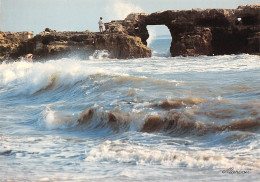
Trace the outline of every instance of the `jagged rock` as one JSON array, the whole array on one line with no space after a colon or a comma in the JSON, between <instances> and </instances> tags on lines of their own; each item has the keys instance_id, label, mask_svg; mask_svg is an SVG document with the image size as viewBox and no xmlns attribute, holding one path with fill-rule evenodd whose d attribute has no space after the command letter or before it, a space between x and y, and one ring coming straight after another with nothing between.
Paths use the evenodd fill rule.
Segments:
<instances>
[{"instance_id":1,"label":"jagged rock","mask_svg":"<svg viewBox=\"0 0 260 182\"><path fill-rule=\"evenodd\" d=\"M180 56L216 55L246 53L255 54L260 54L260 5L247 5L245 6L240 6L236 9L205 9L179 10L169 10L148 14L142 13L130 14L123 20L118 20L105 23L106 30L104 34L89 32L91 31L77 32L59 32L47 28L42 32L32 38L29 36L30 32L0 32L0 61L8 58L15 59L28 53L34 54L34 58L44 58L50 56L63 56L72 52L80 52L87 55L91 54L96 50L107 50L111 58L119 58L125 59L130 58L151 57L151 50L146 46L149 33L147 29L147 25L163 25L167 26L170 32L172 39L170 50L172 56Z\"/></svg>"},{"instance_id":2,"label":"jagged rock","mask_svg":"<svg viewBox=\"0 0 260 182\"><path fill-rule=\"evenodd\" d=\"M172 56L176 56L181 55L186 56L209 55L215 55L232 54L245 53L260 54L260 41L259 37L260 27L260 4L254 5L239 6L238 9L203 9L181 10L172 10L157 12L150 14L130 14L125 20L125 22L132 21L132 26L129 26L125 29L128 30L129 34L141 37L144 44L146 44L148 37L147 25L164 25L168 27L172 37L172 41L170 51Z\"/></svg>"},{"instance_id":3,"label":"jagged rock","mask_svg":"<svg viewBox=\"0 0 260 182\"><path fill-rule=\"evenodd\" d=\"M0 60L2 60L10 58L19 56L19 55L18 51L20 46L23 42L26 42L33 36L33 32L29 31L25 32L4 32L0 31Z\"/></svg>"},{"instance_id":4,"label":"jagged rock","mask_svg":"<svg viewBox=\"0 0 260 182\"><path fill-rule=\"evenodd\" d=\"M3 60L9 58L15 59L26 54L31 53L34 55L34 59L38 59L50 57L58 57L67 55L73 53L79 53L84 56L88 56L94 53L95 50L108 50L110 58L124 58L147 57L151 57L151 50L144 45L139 37L132 36L124 33L107 33L103 34L90 32L91 31L77 32L58 32L47 29L49 31L45 31L40 33L31 39L26 39L18 38L18 35L25 33L8 33L8 37L6 39L6 33L0 34L0 47L1 53L0 58Z\"/></svg>"}]
</instances>

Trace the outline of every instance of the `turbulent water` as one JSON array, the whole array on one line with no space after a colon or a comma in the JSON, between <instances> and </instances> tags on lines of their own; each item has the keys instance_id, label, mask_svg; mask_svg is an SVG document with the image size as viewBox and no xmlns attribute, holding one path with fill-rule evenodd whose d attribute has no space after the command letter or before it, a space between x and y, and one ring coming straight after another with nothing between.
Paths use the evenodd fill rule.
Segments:
<instances>
[{"instance_id":1,"label":"turbulent water","mask_svg":"<svg viewBox=\"0 0 260 182\"><path fill-rule=\"evenodd\" d=\"M167 50L164 52L158 48L152 58L121 60L108 59L105 52L100 52L85 60L74 58L68 58L30 63L22 60L17 62L0 64L0 181L12 180L17 181L210 181L257 181L260 177L260 56L243 54L208 57L158 57L167 55Z\"/></svg>"}]
</instances>

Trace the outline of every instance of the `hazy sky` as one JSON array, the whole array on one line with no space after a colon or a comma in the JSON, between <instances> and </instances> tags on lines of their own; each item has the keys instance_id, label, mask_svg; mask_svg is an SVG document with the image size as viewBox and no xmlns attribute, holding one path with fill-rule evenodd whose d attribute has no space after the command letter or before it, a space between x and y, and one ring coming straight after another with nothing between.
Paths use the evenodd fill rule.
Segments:
<instances>
[{"instance_id":1,"label":"hazy sky","mask_svg":"<svg viewBox=\"0 0 260 182\"><path fill-rule=\"evenodd\" d=\"M150 13L163 10L174 9L210 8L237 8L238 5L255 4L260 3L260 0L0 0L0 30L5 31L34 31L34 34L41 32L47 27L59 31L69 30L74 31L83 31L85 30L98 31L98 26L97 22L100 16L102 16L105 22L117 19L124 19L126 15L132 12L141 12Z\"/></svg>"}]
</instances>

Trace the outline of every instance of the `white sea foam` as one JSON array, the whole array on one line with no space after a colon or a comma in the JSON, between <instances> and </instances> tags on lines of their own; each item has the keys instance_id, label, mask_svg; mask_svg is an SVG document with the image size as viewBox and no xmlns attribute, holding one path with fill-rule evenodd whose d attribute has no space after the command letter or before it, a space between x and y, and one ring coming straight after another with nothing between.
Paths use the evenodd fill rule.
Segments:
<instances>
[{"instance_id":1,"label":"white sea foam","mask_svg":"<svg viewBox=\"0 0 260 182\"><path fill-rule=\"evenodd\" d=\"M207 57L176 57L172 58L158 57L123 60L111 59L85 60L73 59L64 59L30 63L24 61L0 64L0 147L1 167L0 174L4 180L25 181L49 180L54 181L85 181L129 181L133 179L137 181L169 181L173 179L180 181L189 181L193 179L200 179L220 181L230 180L255 181L259 180L260 154L258 122L259 114L259 56L247 55L238 55ZM171 121L167 128L151 133L142 132L147 119L157 115L165 122L172 118L177 122ZM206 100L200 104L182 104L180 108L161 108L162 104L175 99L185 102L186 98L201 98ZM250 171L249 175L232 175L220 173L230 168L241 170ZM81 113L86 110L85 120L80 124ZM199 124L190 132L193 122ZM33 174L29 176L24 174Z\"/></svg>"},{"instance_id":2,"label":"white sea foam","mask_svg":"<svg viewBox=\"0 0 260 182\"><path fill-rule=\"evenodd\" d=\"M181 57L165 58L156 57L143 59L136 59L126 62L126 60L119 60L99 59L100 56L97 56L98 61L94 60L85 60L85 61L73 59L68 59L52 60L45 62L41 62L29 63L24 61L11 63L4 63L0 65L0 86L14 87L18 95L19 93L26 94L32 94L40 90L55 86L61 86L65 85L72 86L77 82L85 79L90 75L94 75L98 74L105 75L123 76L140 75L137 77L150 77L151 72L153 75L162 74L167 74L191 72L210 72L233 71L242 71L247 70L260 69L259 56L247 55L233 55L229 56L203 57L189 57L185 58ZM101 52L101 57L108 52ZM176 80L176 84L183 81ZM172 79L168 79L162 78L165 80L172 81Z\"/></svg>"},{"instance_id":3,"label":"white sea foam","mask_svg":"<svg viewBox=\"0 0 260 182\"><path fill-rule=\"evenodd\" d=\"M167 49L164 51L152 51L152 56L155 57L170 57L171 55L169 47L168 49Z\"/></svg>"},{"instance_id":4,"label":"white sea foam","mask_svg":"<svg viewBox=\"0 0 260 182\"><path fill-rule=\"evenodd\" d=\"M93 54L93 55L88 58L91 60L101 60L108 59L109 55L109 52L106 50L96 50Z\"/></svg>"},{"instance_id":5,"label":"white sea foam","mask_svg":"<svg viewBox=\"0 0 260 182\"><path fill-rule=\"evenodd\" d=\"M68 116L62 113L63 112L56 111L51 109L50 106L47 106L45 110L42 112L42 116L39 118L38 122L39 126L43 127L47 129L58 129L58 128L62 129L74 126L78 124L79 123L75 122L77 121L72 119L72 116Z\"/></svg>"},{"instance_id":6,"label":"white sea foam","mask_svg":"<svg viewBox=\"0 0 260 182\"><path fill-rule=\"evenodd\" d=\"M54 61L48 61L43 63L39 62L34 63L20 62L16 62L8 64L4 64L0 65L0 85L11 86L15 87L18 93L27 94L32 94L42 89L48 88L48 87L56 85L66 85L71 86L77 82L86 79L89 75L94 74L103 73L101 74L111 73L100 67L94 67L88 66L85 62L77 60L69 59L61 59Z\"/></svg>"},{"instance_id":7,"label":"white sea foam","mask_svg":"<svg viewBox=\"0 0 260 182\"><path fill-rule=\"evenodd\" d=\"M186 147L185 150L180 150L182 149L177 147L165 148L163 145L161 146L148 147L140 145L126 144L128 143L118 140L116 141L106 141L94 148L88 153L87 152L85 161L89 162L92 161L100 161L98 162L106 161L120 163L133 163L137 165L161 165L175 167L199 168L208 169L227 169L232 167L238 169L244 169L257 170L260 163L260 160L255 161L251 159L247 160L246 158L240 157L229 158L227 153L222 152L219 149L215 151L211 150L201 150L200 148L196 148L196 150L190 150ZM229 155L233 156L231 153Z\"/></svg>"}]
</instances>

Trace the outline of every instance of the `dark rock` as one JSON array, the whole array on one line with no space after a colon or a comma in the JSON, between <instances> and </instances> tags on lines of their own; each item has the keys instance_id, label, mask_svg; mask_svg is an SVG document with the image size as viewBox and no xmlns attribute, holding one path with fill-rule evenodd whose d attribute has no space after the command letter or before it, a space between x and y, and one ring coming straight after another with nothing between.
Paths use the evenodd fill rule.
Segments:
<instances>
[{"instance_id":1,"label":"dark rock","mask_svg":"<svg viewBox=\"0 0 260 182\"><path fill-rule=\"evenodd\" d=\"M249 5L245 6L239 6L238 9L197 9L177 11L173 10L158 12L150 14L131 14L124 20L134 22L132 24L137 26L137 30L133 32L133 27L128 28L129 33L140 37L145 45L146 43L148 32L146 26L149 25L164 25L168 27L172 37L172 41L170 51L172 56L176 56L181 55L186 56L209 55L216 55L231 54L246 53L259 54L260 52L259 44L260 40L259 38L260 26L260 5Z\"/></svg>"},{"instance_id":2,"label":"dark rock","mask_svg":"<svg viewBox=\"0 0 260 182\"><path fill-rule=\"evenodd\" d=\"M3 60L8 58L15 59L26 54L31 53L34 55L34 59L46 58L47 57L64 56L72 52L81 52L87 55L93 54L95 50L108 50L110 58L124 58L147 57L151 57L151 50L144 45L139 37L132 36L124 33L107 33L103 34L90 32L91 31L79 32L66 32L44 31L37 35L31 39L22 38L24 37L19 34L23 35L27 33L11 33L1 32L0 35L0 59Z\"/></svg>"}]
</instances>

